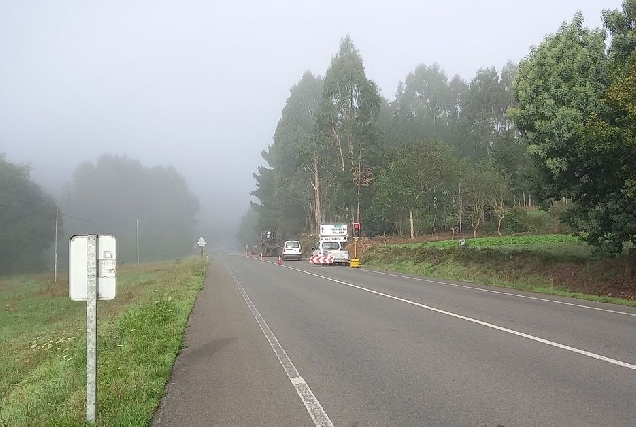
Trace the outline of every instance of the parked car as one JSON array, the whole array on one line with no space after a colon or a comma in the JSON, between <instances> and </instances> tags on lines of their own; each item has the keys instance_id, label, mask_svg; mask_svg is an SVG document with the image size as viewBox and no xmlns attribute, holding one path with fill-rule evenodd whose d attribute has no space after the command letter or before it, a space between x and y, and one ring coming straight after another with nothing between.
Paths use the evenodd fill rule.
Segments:
<instances>
[{"instance_id":1,"label":"parked car","mask_svg":"<svg viewBox=\"0 0 636 427\"><path fill-rule=\"evenodd\" d=\"M302 258L302 248L300 242L296 240L288 240L290 241L285 241L282 250L281 254L282 260L296 260L300 261Z\"/></svg>"}]
</instances>

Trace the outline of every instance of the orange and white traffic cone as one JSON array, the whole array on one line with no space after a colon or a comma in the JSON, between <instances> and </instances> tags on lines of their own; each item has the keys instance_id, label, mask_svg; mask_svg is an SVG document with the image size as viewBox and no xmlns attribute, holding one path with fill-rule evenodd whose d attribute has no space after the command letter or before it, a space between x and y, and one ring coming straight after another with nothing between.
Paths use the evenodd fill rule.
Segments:
<instances>
[{"instance_id":1,"label":"orange and white traffic cone","mask_svg":"<svg viewBox=\"0 0 636 427\"><path fill-rule=\"evenodd\" d=\"M282 259L281 255L279 255L277 264L280 265L282 265Z\"/></svg>"}]
</instances>

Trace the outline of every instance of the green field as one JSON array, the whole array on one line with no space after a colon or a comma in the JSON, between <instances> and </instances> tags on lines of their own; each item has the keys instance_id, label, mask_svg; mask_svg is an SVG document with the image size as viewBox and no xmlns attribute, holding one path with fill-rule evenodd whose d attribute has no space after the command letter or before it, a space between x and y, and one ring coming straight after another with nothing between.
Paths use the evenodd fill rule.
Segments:
<instances>
[{"instance_id":1,"label":"green field","mask_svg":"<svg viewBox=\"0 0 636 427\"><path fill-rule=\"evenodd\" d=\"M460 246L458 239L430 242L372 245L362 256L362 265L374 268L405 272L411 274L498 286L530 291L636 306L634 299L636 284L633 276L625 278L626 263L634 261L624 257L604 258L594 254L586 243L571 235L522 235L515 236L474 238L466 239L464 246Z\"/></svg>"},{"instance_id":2,"label":"green field","mask_svg":"<svg viewBox=\"0 0 636 427\"><path fill-rule=\"evenodd\" d=\"M162 263L117 266L117 297L112 301L98 301L98 341L97 426L148 426L161 398L175 358L182 347L182 338L193 303L203 285L206 262L200 258ZM63 277L54 282L49 274L0 278L0 297L3 307L0 317L2 348L0 355L0 426L86 426L86 302L72 302L68 296L68 277Z\"/></svg>"}]
</instances>

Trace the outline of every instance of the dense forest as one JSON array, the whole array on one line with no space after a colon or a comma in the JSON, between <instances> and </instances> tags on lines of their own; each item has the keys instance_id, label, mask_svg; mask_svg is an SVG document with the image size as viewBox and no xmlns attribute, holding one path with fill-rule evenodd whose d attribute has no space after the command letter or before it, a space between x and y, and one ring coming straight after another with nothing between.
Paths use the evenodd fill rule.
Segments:
<instances>
[{"instance_id":1,"label":"dense forest","mask_svg":"<svg viewBox=\"0 0 636 427\"><path fill-rule=\"evenodd\" d=\"M636 54L636 0L625 0L622 10L603 11L603 29L587 29L579 13L532 49L519 64L507 63L500 71L493 67L478 70L470 82L448 76L438 64L421 64L400 82L392 102L380 96L377 85L366 75L362 57L349 36L344 37L324 76L307 73L292 87L271 144L262 154L267 165L258 168L253 196L259 200L245 213L239 239L247 239L246 230L276 229L282 237L315 233L321 222L361 222L364 235L393 234L414 235L444 231L480 233L485 224L498 233L524 231L517 218L530 206L547 209L561 203L563 223L570 231L580 233L596 248L611 255L622 251L626 243L636 244Z\"/></svg>"}]
</instances>

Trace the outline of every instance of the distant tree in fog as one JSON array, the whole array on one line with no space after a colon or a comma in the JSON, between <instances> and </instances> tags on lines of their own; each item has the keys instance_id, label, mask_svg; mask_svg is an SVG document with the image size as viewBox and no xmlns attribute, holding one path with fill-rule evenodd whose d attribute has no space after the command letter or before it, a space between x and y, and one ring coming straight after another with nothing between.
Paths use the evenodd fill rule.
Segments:
<instances>
[{"instance_id":1,"label":"distant tree in fog","mask_svg":"<svg viewBox=\"0 0 636 427\"><path fill-rule=\"evenodd\" d=\"M55 200L30 178L30 166L20 166L7 161L4 154L0 152L0 274L9 274L42 270L46 265L44 257L45 251L51 247L55 238Z\"/></svg>"},{"instance_id":2,"label":"distant tree in fog","mask_svg":"<svg viewBox=\"0 0 636 427\"><path fill-rule=\"evenodd\" d=\"M186 181L173 167L159 166L151 168L144 167L139 161L122 156L101 155L95 163L85 162L77 167L71 182L66 187L62 207L64 211L82 219L81 221L68 220L67 230L70 234L87 233L106 233L116 235L118 247L118 260L125 262L136 261L137 219L141 262L175 258L192 252L196 221L195 217L199 209L199 200L189 191Z\"/></svg>"}]
</instances>

